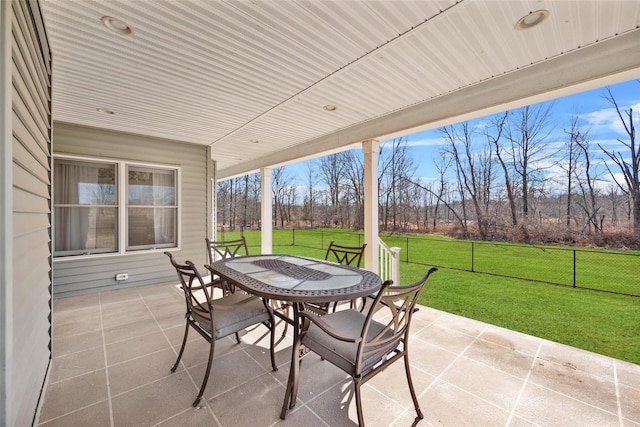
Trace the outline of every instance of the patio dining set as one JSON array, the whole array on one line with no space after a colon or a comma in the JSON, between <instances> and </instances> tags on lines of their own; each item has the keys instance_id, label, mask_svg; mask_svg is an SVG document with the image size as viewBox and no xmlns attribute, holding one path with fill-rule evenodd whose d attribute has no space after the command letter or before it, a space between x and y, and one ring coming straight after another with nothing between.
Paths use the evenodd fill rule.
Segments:
<instances>
[{"instance_id":1,"label":"patio dining set","mask_svg":"<svg viewBox=\"0 0 640 427\"><path fill-rule=\"evenodd\" d=\"M313 352L329 363L341 369L352 378L359 426L366 424L362 407L361 386L399 359L404 359L406 378L418 421L423 418L412 381L408 349L411 320L419 295L435 268L428 270L422 279L411 285L401 285L382 280L377 274L360 268L365 246L349 247L331 242L323 260L287 255L249 255L246 242L243 238L222 242L205 239L210 261L204 266L209 273L204 277L192 261L177 262L171 252L165 252L176 270L184 294L186 306L184 335L177 359L170 372L175 372L180 365L191 328L210 344L207 364L199 391L193 403L194 408L200 404L210 377L217 375L212 370L216 341L233 334L240 345L240 331L261 324L268 328L270 336L270 361L273 372L278 370L274 352L276 337L276 317L285 328L291 326L293 333L290 368L280 418L285 420L288 411L296 406L302 360L306 354Z\"/></svg>"}]
</instances>

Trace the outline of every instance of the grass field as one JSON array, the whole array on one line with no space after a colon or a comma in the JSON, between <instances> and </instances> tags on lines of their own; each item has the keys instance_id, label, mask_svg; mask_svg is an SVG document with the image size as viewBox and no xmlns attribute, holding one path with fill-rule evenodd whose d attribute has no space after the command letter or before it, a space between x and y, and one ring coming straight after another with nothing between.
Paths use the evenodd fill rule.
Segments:
<instances>
[{"instance_id":1,"label":"grass field","mask_svg":"<svg viewBox=\"0 0 640 427\"><path fill-rule=\"evenodd\" d=\"M515 271L519 274L536 274L539 280L566 281L566 277L559 274L570 263L570 280L573 280L573 252L558 248L524 247L517 245L513 249L487 243L476 243L474 272L466 271L472 269L467 255L469 243L440 237L421 239L421 246L412 241L406 246L407 239L400 236L381 236L388 245L403 247L401 270L401 283L410 283L420 279L430 265L444 266L433 276L421 297L420 303L434 308L634 363L640 365L640 297L635 297L496 276L477 272L505 274ZM640 258L633 256L607 257L604 251L580 251L577 256L585 259L576 263L576 280L631 292L638 292L640 272ZM293 254L322 258L329 241L335 240L343 244L362 244L362 235L341 230L323 230L321 234L316 230L275 230L273 236L273 252ZM252 253L260 253L260 234L256 231L244 232ZM225 233L228 238L240 233ZM609 260L616 259L615 265Z\"/></svg>"}]
</instances>

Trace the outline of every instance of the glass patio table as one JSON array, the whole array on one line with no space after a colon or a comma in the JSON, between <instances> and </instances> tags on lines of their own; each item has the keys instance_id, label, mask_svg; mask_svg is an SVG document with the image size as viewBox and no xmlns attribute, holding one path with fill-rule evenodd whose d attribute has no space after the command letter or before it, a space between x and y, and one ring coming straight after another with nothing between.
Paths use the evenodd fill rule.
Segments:
<instances>
[{"instance_id":1,"label":"glass patio table","mask_svg":"<svg viewBox=\"0 0 640 427\"><path fill-rule=\"evenodd\" d=\"M223 259L206 266L210 271L246 292L268 299L289 302L293 309L293 319L277 311L273 313L293 326L295 344L301 326L298 315L304 308L304 303L325 303L352 300L372 294L380 289L383 280L375 273L354 267L321 260L288 255L258 255ZM285 418L287 410L295 406L297 385L294 381L295 346L293 345L290 372L281 414L281 419Z\"/></svg>"}]
</instances>

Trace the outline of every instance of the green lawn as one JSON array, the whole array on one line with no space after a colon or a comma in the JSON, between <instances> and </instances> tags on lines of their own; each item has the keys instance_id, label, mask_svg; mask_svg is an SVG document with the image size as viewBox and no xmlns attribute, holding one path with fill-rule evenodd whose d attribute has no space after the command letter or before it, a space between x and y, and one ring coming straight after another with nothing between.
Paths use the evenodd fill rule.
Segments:
<instances>
[{"instance_id":1,"label":"green lawn","mask_svg":"<svg viewBox=\"0 0 640 427\"><path fill-rule=\"evenodd\" d=\"M420 300L421 304L445 311L634 363L640 365L640 298L561 286L459 270L472 268L468 254L470 243L438 237L420 241L401 236L382 237L388 245L402 247L401 283L409 283L418 280L431 265L442 266L431 279ZM566 269L569 262L571 281L573 273L573 252L550 248L497 245L476 242L474 270L502 274L535 274L538 280L566 281ZM607 257L602 251L578 252L576 278L584 283L612 287L616 290L638 292L639 258L632 256ZM362 234L339 230L307 231L275 230L273 237L273 252L293 254L322 258L329 241L335 240L343 244L361 244ZM260 253L260 235L258 231L244 232L252 253ZM225 233L228 238L239 234Z\"/></svg>"}]
</instances>

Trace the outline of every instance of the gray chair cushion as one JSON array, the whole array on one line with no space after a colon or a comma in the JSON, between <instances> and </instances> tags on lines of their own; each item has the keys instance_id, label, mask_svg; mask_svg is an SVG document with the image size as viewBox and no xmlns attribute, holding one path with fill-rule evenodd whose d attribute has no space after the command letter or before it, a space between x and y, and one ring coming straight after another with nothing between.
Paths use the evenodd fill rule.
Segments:
<instances>
[{"instance_id":1,"label":"gray chair cushion","mask_svg":"<svg viewBox=\"0 0 640 427\"><path fill-rule=\"evenodd\" d=\"M302 339L302 344L351 375L356 375L355 369L358 344L339 340L332 337L312 323ZM365 315L356 310L350 309L328 314L322 317L323 321L336 331L340 335L355 338L359 337L366 319ZM372 367L380 361L390 350L374 352L363 357L361 369L361 373L367 372ZM384 325L374 320L371 324L367 336L368 341L384 329ZM391 337L393 332L387 331L383 337Z\"/></svg>"},{"instance_id":2,"label":"gray chair cushion","mask_svg":"<svg viewBox=\"0 0 640 427\"><path fill-rule=\"evenodd\" d=\"M258 297L241 293L235 293L212 301L215 327L215 338L218 339L229 335L244 329L257 323L270 320L270 316L262 300ZM209 313L194 309L191 316L200 324L202 328L209 332L211 331L211 325Z\"/></svg>"}]
</instances>

